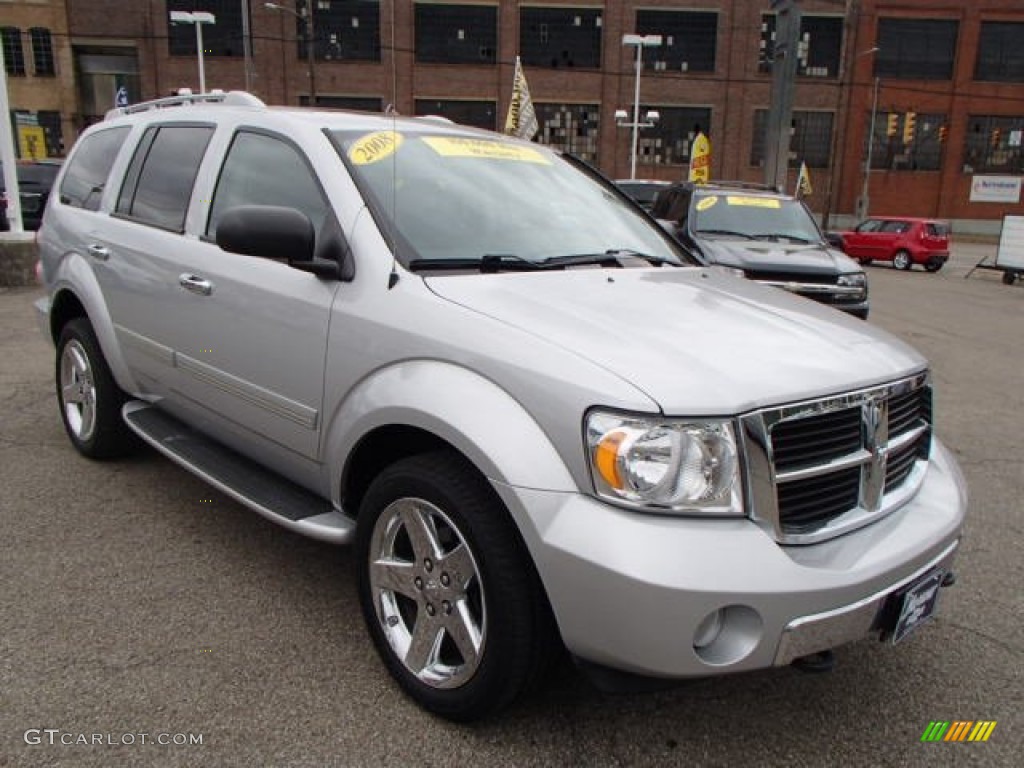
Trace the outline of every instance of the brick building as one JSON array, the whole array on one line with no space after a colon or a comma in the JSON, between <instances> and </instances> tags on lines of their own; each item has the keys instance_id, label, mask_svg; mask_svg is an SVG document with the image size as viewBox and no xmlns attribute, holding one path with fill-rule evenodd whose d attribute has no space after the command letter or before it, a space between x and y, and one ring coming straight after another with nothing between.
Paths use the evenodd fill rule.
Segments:
<instances>
[{"instance_id":1,"label":"brick building","mask_svg":"<svg viewBox=\"0 0 1024 768\"><path fill-rule=\"evenodd\" d=\"M769 0L524 0L312 0L316 103L328 106L378 110L391 106L405 114L442 114L460 122L501 129L508 106L516 55L522 59L541 127L540 141L561 146L592 161L611 177L627 176L630 168L630 129L617 125L615 111L626 110L632 119L635 47L621 45L623 34L659 34L663 44L642 50L641 115L656 109L661 119L640 131L637 176L673 179L685 177L694 132L701 129L712 139L712 177L762 181L775 23ZM1020 205L970 201L972 183L981 173L1020 179L1024 113L1024 8L1019 0L987 0L983 8L952 0L804 0L791 143L791 186L801 160L811 168L813 209L853 216L861 190L873 93L878 82L869 211L929 215L994 222ZM296 104L310 101L304 0L280 0L276 10L257 0L66 0L80 93L79 126L101 117L122 87L133 101L198 85L195 29L191 24L171 25L170 11L209 11L217 22L203 27L207 87L248 88L269 103ZM247 73L243 41L248 27L252 53Z\"/></svg>"},{"instance_id":2,"label":"brick building","mask_svg":"<svg viewBox=\"0 0 1024 768\"><path fill-rule=\"evenodd\" d=\"M0 0L0 40L2 44L8 85L8 94L18 156L29 158L43 158L63 155L75 135L71 117L75 111L76 97L73 65L67 31L67 16L64 0Z\"/></svg>"}]
</instances>

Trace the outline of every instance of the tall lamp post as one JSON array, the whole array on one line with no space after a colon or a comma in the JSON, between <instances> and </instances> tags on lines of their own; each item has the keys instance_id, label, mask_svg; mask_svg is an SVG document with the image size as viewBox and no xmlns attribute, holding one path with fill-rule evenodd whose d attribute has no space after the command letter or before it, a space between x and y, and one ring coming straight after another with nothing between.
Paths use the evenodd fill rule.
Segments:
<instances>
[{"instance_id":1,"label":"tall lamp post","mask_svg":"<svg viewBox=\"0 0 1024 768\"><path fill-rule=\"evenodd\" d=\"M185 23L194 24L196 33L199 80L199 93L206 93L204 57L204 49L202 29L202 24L216 24L216 17L212 13L201 11L170 11L170 19L173 24Z\"/></svg>"},{"instance_id":2,"label":"tall lamp post","mask_svg":"<svg viewBox=\"0 0 1024 768\"><path fill-rule=\"evenodd\" d=\"M862 190L859 202L858 218L863 219L867 217L869 209L869 183L872 166L872 159L875 129L880 78L875 76L873 86L872 106L869 125L869 131Z\"/></svg>"},{"instance_id":3,"label":"tall lamp post","mask_svg":"<svg viewBox=\"0 0 1024 768\"><path fill-rule=\"evenodd\" d=\"M315 107L317 102L315 71L315 60L316 56L312 7L313 0L307 0L301 13L294 9L275 2L264 2L264 7L270 10L280 11L291 15L305 23L305 31L309 86L310 90L309 105Z\"/></svg>"},{"instance_id":4,"label":"tall lamp post","mask_svg":"<svg viewBox=\"0 0 1024 768\"><path fill-rule=\"evenodd\" d=\"M662 35L650 35L624 34L621 42L625 46L635 46L636 50L635 67L635 86L632 122L628 125L632 127L631 157L631 167L630 178L635 180L638 148L638 131L640 127L649 127L657 117L657 113L648 113L648 119L645 123L641 123L639 114L640 80L642 65L642 51L644 47L660 46L662 42ZM621 121L618 125L624 125ZM620 117L617 112L616 117Z\"/></svg>"}]
</instances>

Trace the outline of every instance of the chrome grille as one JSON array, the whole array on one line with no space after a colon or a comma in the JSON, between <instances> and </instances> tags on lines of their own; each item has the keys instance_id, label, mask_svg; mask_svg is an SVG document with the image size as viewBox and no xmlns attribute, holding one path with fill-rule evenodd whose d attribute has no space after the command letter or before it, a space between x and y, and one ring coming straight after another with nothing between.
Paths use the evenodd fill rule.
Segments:
<instances>
[{"instance_id":1,"label":"chrome grille","mask_svg":"<svg viewBox=\"0 0 1024 768\"><path fill-rule=\"evenodd\" d=\"M931 443L931 389L925 373L884 386L750 414L742 419L753 518L768 527L782 543L813 543L855 529L894 510L912 496L922 481Z\"/></svg>"}]
</instances>

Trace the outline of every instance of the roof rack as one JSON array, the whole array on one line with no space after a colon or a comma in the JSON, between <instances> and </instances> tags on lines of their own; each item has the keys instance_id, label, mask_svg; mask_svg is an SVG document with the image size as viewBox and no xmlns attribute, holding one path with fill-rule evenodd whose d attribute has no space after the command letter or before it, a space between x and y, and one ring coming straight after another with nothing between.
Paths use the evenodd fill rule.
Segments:
<instances>
[{"instance_id":1,"label":"roof rack","mask_svg":"<svg viewBox=\"0 0 1024 768\"><path fill-rule=\"evenodd\" d=\"M214 90L210 92L197 94L185 93L148 101L124 107L117 107L108 111L104 119L111 119L118 116L138 113L156 109L189 105L206 104L204 105L220 104L227 106L245 106L263 108L267 105L260 99L245 91L232 91L226 92Z\"/></svg>"},{"instance_id":2,"label":"roof rack","mask_svg":"<svg viewBox=\"0 0 1024 768\"><path fill-rule=\"evenodd\" d=\"M781 193L777 186L754 182L735 180L725 180L711 179L706 186L754 190Z\"/></svg>"}]
</instances>

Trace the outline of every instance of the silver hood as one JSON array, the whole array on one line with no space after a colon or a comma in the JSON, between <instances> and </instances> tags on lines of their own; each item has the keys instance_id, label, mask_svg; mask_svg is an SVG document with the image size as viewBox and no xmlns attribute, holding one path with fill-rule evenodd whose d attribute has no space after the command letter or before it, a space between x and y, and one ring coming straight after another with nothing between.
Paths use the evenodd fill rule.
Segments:
<instances>
[{"instance_id":1,"label":"silver hood","mask_svg":"<svg viewBox=\"0 0 1024 768\"><path fill-rule=\"evenodd\" d=\"M556 345L624 378L659 403L666 415L730 415L766 406L855 389L897 378L923 369L927 362L906 344L867 323L807 300L708 268L655 268L647 269L579 269L553 272L425 276L428 287L440 297L537 336L538 342ZM490 354L500 354L501 338L492 338Z\"/></svg>"},{"instance_id":2,"label":"silver hood","mask_svg":"<svg viewBox=\"0 0 1024 768\"><path fill-rule=\"evenodd\" d=\"M740 241L705 238L701 240L701 249L709 262L753 272L789 273L800 274L837 274L863 272L862 268L846 255L823 244L800 245L757 241Z\"/></svg>"}]
</instances>

